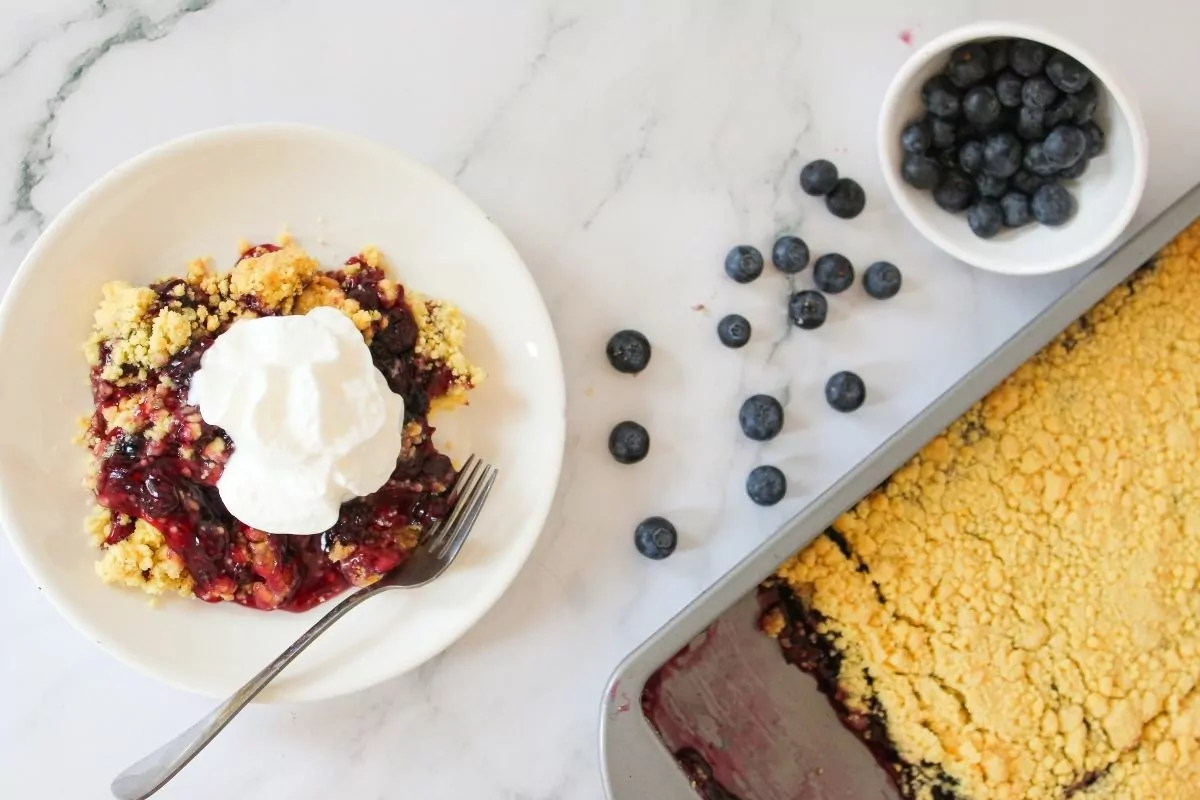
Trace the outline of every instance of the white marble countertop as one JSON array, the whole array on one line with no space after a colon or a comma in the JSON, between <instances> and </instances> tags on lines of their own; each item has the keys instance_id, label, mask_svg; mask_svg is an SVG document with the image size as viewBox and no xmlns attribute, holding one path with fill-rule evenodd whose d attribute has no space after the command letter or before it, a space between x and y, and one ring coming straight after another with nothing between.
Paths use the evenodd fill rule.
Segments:
<instances>
[{"instance_id":1,"label":"white marble countertop","mask_svg":"<svg viewBox=\"0 0 1200 800\"><path fill-rule=\"evenodd\" d=\"M1084 1L770 2L664 2L342 0L5 0L0 12L0 285L5 286L37 233L72 197L113 166L150 146L198 129L245 121L292 120L346 128L394 146L455 180L505 229L529 264L553 313L565 358L569 403L568 449L558 499L543 538L511 590L474 630L433 663L364 694L312 705L252 707L161 795L176 798L600 798L596 736L600 692L619 659L1063 290L1079 272L1040 279L1006 279L975 272L932 249L899 217L886 195L873 148L876 110L888 81L913 46L954 25L1001 15L1037 22L1076 38L1120 76L1142 104L1151 145L1150 179L1135 227L1200 179L1200 113L1185 80L1200 71L1200 5L1144 0L1122 21ZM68 627L34 588L5 544L0 558L0 797L103 798L112 774L207 712L211 701L165 688L117 663ZM721 273L722 255L734 243L768 246L784 230L802 234L816 253L838 249L860 266L887 257L906 274L902 295L883 305L856 291L834 298L826 327L783 337L786 282L770 268L756 284L736 286ZM796 187L799 166L815 157L830 157L867 189L868 210L851 223L834 219ZM761 390L789 399L785 434L764 447L743 439L734 418L741 399ZM636 381L614 374L604 361L603 341L621 326L644 330L656 347L653 367ZM681 531L681 549L666 562L647 562L631 546L634 523L653 512L672 517ZM606 453L607 432L622 417L643 421L655 437L653 454L637 468L621 468ZM743 494L744 475L757 462L784 468L793 488L783 505L756 509ZM855 415L839 415L825 407L820 389L829 373L857 370L868 384L869 402ZM737 310L756 325L756 341L739 353L719 347L713 330L719 315Z\"/></svg>"}]
</instances>

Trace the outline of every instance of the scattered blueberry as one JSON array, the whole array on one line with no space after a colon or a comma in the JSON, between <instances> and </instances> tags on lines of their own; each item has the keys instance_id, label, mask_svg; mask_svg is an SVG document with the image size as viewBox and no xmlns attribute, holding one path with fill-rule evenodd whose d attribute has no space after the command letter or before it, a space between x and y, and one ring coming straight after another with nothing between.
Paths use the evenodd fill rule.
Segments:
<instances>
[{"instance_id":1,"label":"scattered blueberry","mask_svg":"<svg viewBox=\"0 0 1200 800\"><path fill-rule=\"evenodd\" d=\"M724 317L718 322L717 329L719 340L726 346L732 348L739 348L747 344L751 336L751 327L749 321L743 316L736 314L731 314Z\"/></svg>"},{"instance_id":2,"label":"scattered blueberry","mask_svg":"<svg viewBox=\"0 0 1200 800\"><path fill-rule=\"evenodd\" d=\"M1035 174L1022 168L1010 178L1010 183L1015 190L1026 195L1032 195L1039 188L1047 182L1046 178Z\"/></svg>"},{"instance_id":3,"label":"scattered blueberry","mask_svg":"<svg viewBox=\"0 0 1200 800\"><path fill-rule=\"evenodd\" d=\"M1044 109L1050 106L1057 98L1059 93L1056 87L1043 75L1036 75L1026 80L1022 89L1022 102L1025 106Z\"/></svg>"},{"instance_id":4,"label":"scattered blueberry","mask_svg":"<svg viewBox=\"0 0 1200 800\"><path fill-rule=\"evenodd\" d=\"M1061 167L1049 160L1044 150L1044 145L1040 142L1034 142L1025 148L1023 163L1024 168L1035 175L1045 177L1054 176Z\"/></svg>"},{"instance_id":5,"label":"scattered blueberry","mask_svg":"<svg viewBox=\"0 0 1200 800\"><path fill-rule=\"evenodd\" d=\"M1087 138L1080 128L1070 125L1059 125L1046 138L1043 144L1044 153L1046 160L1060 170L1070 167L1083 157L1087 149Z\"/></svg>"},{"instance_id":6,"label":"scattered blueberry","mask_svg":"<svg viewBox=\"0 0 1200 800\"><path fill-rule=\"evenodd\" d=\"M622 464L634 464L644 459L648 453L650 445L650 437L645 428L636 422L624 421L617 424L610 433L608 444L610 452L616 461Z\"/></svg>"},{"instance_id":7,"label":"scattered blueberry","mask_svg":"<svg viewBox=\"0 0 1200 800\"><path fill-rule=\"evenodd\" d=\"M848 178L840 178L834 188L826 197L826 204L829 211L839 218L848 219L856 217L863 209L865 205L865 193L857 182Z\"/></svg>"},{"instance_id":8,"label":"scattered blueberry","mask_svg":"<svg viewBox=\"0 0 1200 800\"><path fill-rule=\"evenodd\" d=\"M900 270L892 263L885 261L878 261L869 266L863 275L863 286L868 295L876 299L888 299L896 295L901 288L902 278Z\"/></svg>"},{"instance_id":9,"label":"scattered blueberry","mask_svg":"<svg viewBox=\"0 0 1200 800\"><path fill-rule=\"evenodd\" d=\"M1042 224L1053 226L1062 225L1070 219L1074 212L1075 205L1073 196L1063 187L1057 184L1051 183L1040 187L1032 199L1032 212L1035 219Z\"/></svg>"},{"instance_id":10,"label":"scattered blueberry","mask_svg":"<svg viewBox=\"0 0 1200 800\"><path fill-rule=\"evenodd\" d=\"M838 180L838 169L829 160L819 159L809 163L802 168L800 175L800 184L803 191L811 196L823 196L832 191Z\"/></svg>"},{"instance_id":11,"label":"scattered blueberry","mask_svg":"<svg viewBox=\"0 0 1200 800\"><path fill-rule=\"evenodd\" d=\"M932 134L928 125L923 121L913 121L905 127L901 134L901 146L906 152L918 155L924 155L932 145Z\"/></svg>"},{"instance_id":12,"label":"scattered blueberry","mask_svg":"<svg viewBox=\"0 0 1200 800\"><path fill-rule=\"evenodd\" d=\"M974 234L981 238L988 239L996 235L1003 226L1003 211L998 201L990 198L982 198L968 208L967 213L968 224Z\"/></svg>"},{"instance_id":13,"label":"scattered blueberry","mask_svg":"<svg viewBox=\"0 0 1200 800\"><path fill-rule=\"evenodd\" d=\"M997 96L1003 106L1009 108L1018 108L1022 103L1022 96L1023 80L1013 72L1005 71L997 76L995 87Z\"/></svg>"},{"instance_id":14,"label":"scattered blueberry","mask_svg":"<svg viewBox=\"0 0 1200 800\"><path fill-rule=\"evenodd\" d=\"M983 198L997 199L1003 196L1008 190L1008 182L1006 179L993 176L985 173L975 177L975 184L979 196Z\"/></svg>"},{"instance_id":15,"label":"scattered blueberry","mask_svg":"<svg viewBox=\"0 0 1200 800\"><path fill-rule=\"evenodd\" d=\"M1018 191L1010 191L1001 198L1000 205L1002 211L1004 225L1011 228L1019 227L1033 221L1028 195Z\"/></svg>"},{"instance_id":16,"label":"scattered blueberry","mask_svg":"<svg viewBox=\"0 0 1200 800\"><path fill-rule=\"evenodd\" d=\"M841 371L830 377L825 386L825 397L830 406L841 412L852 412L862 406L865 400L866 391L864 381L856 374L849 371Z\"/></svg>"},{"instance_id":17,"label":"scattered blueberry","mask_svg":"<svg viewBox=\"0 0 1200 800\"><path fill-rule=\"evenodd\" d=\"M945 75L936 75L926 81L922 89L922 98L924 106L929 113L937 117L948 119L958 116L960 108L960 98L958 90Z\"/></svg>"},{"instance_id":18,"label":"scattered blueberry","mask_svg":"<svg viewBox=\"0 0 1200 800\"><path fill-rule=\"evenodd\" d=\"M935 117L930 120L930 127L932 139L932 144L935 149L947 149L953 147L958 136L957 128L954 123L940 118Z\"/></svg>"},{"instance_id":19,"label":"scattered blueberry","mask_svg":"<svg viewBox=\"0 0 1200 800\"><path fill-rule=\"evenodd\" d=\"M776 241L772 251L772 259L775 266L781 271L787 274L795 274L801 271L807 266L810 257L809 248L803 240L795 236L787 235L781 237Z\"/></svg>"},{"instance_id":20,"label":"scattered blueberry","mask_svg":"<svg viewBox=\"0 0 1200 800\"><path fill-rule=\"evenodd\" d=\"M1078 179L1085 172L1090 161L1086 155L1077 160L1075 164L1059 171L1058 178L1069 180Z\"/></svg>"},{"instance_id":21,"label":"scattered blueberry","mask_svg":"<svg viewBox=\"0 0 1200 800\"><path fill-rule=\"evenodd\" d=\"M730 250L725 259L725 270L728 276L738 283L747 283L756 279L761 275L764 264L761 253L754 247L746 245L739 245Z\"/></svg>"},{"instance_id":22,"label":"scattered blueberry","mask_svg":"<svg viewBox=\"0 0 1200 800\"><path fill-rule=\"evenodd\" d=\"M1001 39L986 43L984 46L989 58L989 66L991 74L998 74L1007 69L1009 63L1008 58L1010 43L1008 40Z\"/></svg>"},{"instance_id":23,"label":"scattered blueberry","mask_svg":"<svg viewBox=\"0 0 1200 800\"><path fill-rule=\"evenodd\" d=\"M957 170L950 170L943 177L939 184L933 189L933 197L938 206L948 211L955 212L964 210L972 202L975 192L975 188L973 184L967 177Z\"/></svg>"},{"instance_id":24,"label":"scattered blueberry","mask_svg":"<svg viewBox=\"0 0 1200 800\"><path fill-rule=\"evenodd\" d=\"M634 539L637 550L645 557L656 560L660 560L672 555L677 545L678 537L676 529L673 524L664 518L655 515L644 520L636 526Z\"/></svg>"},{"instance_id":25,"label":"scattered blueberry","mask_svg":"<svg viewBox=\"0 0 1200 800\"><path fill-rule=\"evenodd\" d=\"M977 140L968 140L961 145L958 152L957 164L967 175L975 175L981 171L983 160L983 143Z\"/></svg>"},{"instance_id":26,"label":"scattered blueberry","mask_svg":"<svg viewBox=\"0 0 1200 800\"><path fill-rule=\"evenodd\" d=\"M1061 52L1057 52L1048 59L1045 68L1046 77L1059 89L1064 92L1073 93L1081 91L1089 82L1092 74L1079 62L1073 58Z\"/></svg>"},{"instance_id":27,"label":"scattered blueberry","mask_svg":"<svg viewBox=\"0 0 1200 800\"><path fill-rule=\"evenodd\" d=\"M607 343L606 354L610 363L617 371L628 374L637 374L646 368L651 356L651 347L646 337L638 331L630 330L621 330L614 334Z\"/></svg>"},{"instance_id":28,"label":"scattered blueberry","mask_svg":"<svg viewBox=\"0 0 1200 800\"><path fill-rule=\"evenodd\" d=\"M1013 70L1023 77L1030 77L1042 71L1047 59L1047 48L1043 45L1033 41L1019 39L1013 41L1009 53L1009 63Z\"/></svg>"},{"instance_id":29,"label":"scattered blueberry","mask_svg":"<svg viewBox=\"0 0 1200 800\"><path fill-rule=\"evenodd\" d=\"M820 327L826 321L828 306L825 297L819 292L811 290L802 290L790 296L788 308L790 320L797 326L804 329L814 329Z\"/></svg>"},{"instance_id":30,"label":"scattered blueberry","mask_svg":"<svg viewBox=\"0 0 1200 800\"><path fill-rule=\"evenodd\" d=\"M1002 108L996 92L991 86L975 86L968 91L962 102L962 111L964 116L969 123L979 130L988 130L995 126L1000 119Z\"/></svg>"},{"instance_id":31,"label":"scattered blueberry","mask_svg":"<svg viewBox=\"0 0 1200 800\"><path fill-rule=\"evenodd\" d=\"M983 172L994 177L1007 178L1016 172L1021 167L1022 147L1020 140L1011 133L996 133L988 136L984 142L983 157Z\"/></svg>"},{"instance_id":32,"label":"scattered blueberry","mask_svg":"<svg viewBox=\"0 0 1200 800\"><path fill-rule=\"evenodd\" d=\"M739 423L745 436L756 441L764 441L772 439L780 433L783 427L783 408L776 398L766 395L753 395L744 402L739 411Z\"/></svg>"},{"instance_id":33,"label":"scattered blueberry","mask_svg":"<svg viewBox=\"0 0 1200 800\"><path fill-rule=\"evenodd\" d=\"M747 493L752 501L761 506L772 506L778 503L786 495L787 487L787 481L782 471L773 466L765 465L757 467L750 472L746 484Z\"/></svg>"},{"instance_id":34,"label":"scattered blueberry","mask_svg":"<svg viewBox=\"0 0 1200 800\"><path fill-rule=\"evenodd\" d=\"M902 159L901 176L907 183L915 188L922 190L930 189L937 185L940 178L941 172L938 162L928 156L906 153Z\"/></svg>"},{"instance_id":35,"label":"scattered blueberry","mask_svg":"<svg viewBox=\"0 0 1200 800\"><path fill-rule=\"evenodd\" d=\"M1040 142L1045 136L1045 120L1047 115L1044 109L1027 106L1022 106L1019 110L1015 129L1018 136L1024 140Z\"/></svg>"},{"instance_id":36,"label":"scattered blueberry","mask_svg":"<svg viewBox=\"0 0 1200 800\"><path fill-rule=\"evenodd\" d=\"M849 259L838 253L829 253L821 256L815 261L813 275L814 283L820 291L830 294L837 294L849 288L854 283L854 269Z\"/></svg>"},{"instance_id":37,"label":"scattered blueberry","mask_svg":"<svg viewBox=\"0 0 1200 800\"><path fill-rule=\"evenodd\" d=\"M1088 158L1093 158L1103 152L1105 145L1105 135L1102 129L1093 121L1089 121L1080 126L1087 140L1087 148L1085 154Z\"/></svg>"}]
</instances>

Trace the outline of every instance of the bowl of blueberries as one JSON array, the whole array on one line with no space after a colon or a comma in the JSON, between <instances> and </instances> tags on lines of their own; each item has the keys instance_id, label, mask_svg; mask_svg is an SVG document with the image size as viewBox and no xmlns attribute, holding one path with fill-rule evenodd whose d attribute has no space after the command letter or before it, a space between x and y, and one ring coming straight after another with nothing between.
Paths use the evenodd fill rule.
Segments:
<instances>
[{"instance_id":1,"label":"bowl of blueberries","mask_svg":"<svg viewBox=\"0 0 1200 800\"><path fill-rule=\"evenodd\" d=\"M1141 198L1147 174L1147 139L1138 107L1107 70L1081 48L1049 32L1016 23L979 23L947 32L920 48L897 73L885 97L879 125L878 143L885 179L900 209L926 238L959 260L990 271L1025 275L1049 273L1082 263L1105 251L1128 225Z\"/></svg>"}]
</instances>

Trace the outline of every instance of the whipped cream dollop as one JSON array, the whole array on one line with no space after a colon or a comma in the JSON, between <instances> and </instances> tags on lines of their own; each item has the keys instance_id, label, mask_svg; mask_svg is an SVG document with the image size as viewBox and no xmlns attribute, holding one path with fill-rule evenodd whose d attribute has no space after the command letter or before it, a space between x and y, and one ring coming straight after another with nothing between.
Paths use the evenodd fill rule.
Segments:
<instances>
[{"instance_id":1,"label":"whipped cream dollop","mask_svg":"<svg viewBox=\"0 0 1200 800\"><path fill-rule=\"evenodd\" d=\"M303 315L254 318L235 322L203 355L200 368L192 377L189 398L207 423L223 428L233 440L234 448L216 488L230 513L247 525L269 533L308 534L324 532L336 523L342 502L379 490L393 472L401 447L404 404L373 363L362 334L342 312L320 306Z\"/></svg>"}]
</instances>

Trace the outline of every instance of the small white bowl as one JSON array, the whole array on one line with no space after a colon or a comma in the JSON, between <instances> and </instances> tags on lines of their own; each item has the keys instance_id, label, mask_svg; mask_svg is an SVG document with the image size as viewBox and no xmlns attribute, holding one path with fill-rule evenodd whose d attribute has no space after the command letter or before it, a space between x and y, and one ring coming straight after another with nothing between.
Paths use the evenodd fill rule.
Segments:
<instances>
[{"instance_id":1,"label":"small white bowl","mask_svg":"<svg viewBox=\"0 0 1200 800\"><path fill-rule=\"evenodd\" d=\"M985 22L954 29L930 41L915 52L897 73L885 96L878 126L878 147L885 180L899 208L920 233L941 249L960 260L986 270L1005 274L1028 275L1049 273L1080 264L1102 252L1128 225L1141 199L1147 175L1147 141L1141 114L1135 102L1103 65L1079 46L1047 31L1019 23ZM964 214L952 214L937 207L930 192L918 190L904 182L900 173L902 154L899 139L905 124L922 116L921 88L926 80L944 69L951 51L965 42L1017 37L1033 40L1069 54L1087 67L1101 86L1095 118L1106 134L1106 146L1080 179L1065 183L1077 200L1077 211L1069 222L1056 228L1034 223L1015 230L1005 230L990 240L979 238L970 230Z\"/></svg>"}]
</instances>

